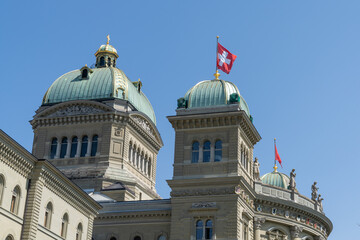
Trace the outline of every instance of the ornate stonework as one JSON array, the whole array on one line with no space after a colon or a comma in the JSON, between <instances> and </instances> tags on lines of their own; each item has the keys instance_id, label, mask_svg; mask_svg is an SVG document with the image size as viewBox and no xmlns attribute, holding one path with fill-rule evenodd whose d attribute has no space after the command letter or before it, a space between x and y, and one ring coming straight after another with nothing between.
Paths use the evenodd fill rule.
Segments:
<instances>
[{"instance_id":1,"label":"ornate stonework","mask_svg":"<svg viewBox=\"0 0 360 240\"><path fill-rule=\"evenodd\" d=\"M104 110L96 108L92 106L82 105L73 105L59 110L47 116L50 117L57 117L68 116L81 115L94 114L103 113L104 111Z\"/></svg>"}]
</instances>

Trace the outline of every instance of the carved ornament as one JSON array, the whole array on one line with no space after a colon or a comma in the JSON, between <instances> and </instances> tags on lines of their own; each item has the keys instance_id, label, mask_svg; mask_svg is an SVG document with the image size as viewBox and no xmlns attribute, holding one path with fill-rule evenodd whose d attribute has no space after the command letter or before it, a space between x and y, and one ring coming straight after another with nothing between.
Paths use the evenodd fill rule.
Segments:
<instances>
[{"instance_id":1,"label":"carved ornament","mask_svg":"<svg viewBox=\"0 0 360 240\"><path fill-rule=\"evenodd\" d=\"M50 117L58 117L69 116L80 115L95 114L102 113L105 111L92 106L80 105L72 105L74 106L69 106L65 108L59 110L47 116Z\"/></svg>"}]
</instances>

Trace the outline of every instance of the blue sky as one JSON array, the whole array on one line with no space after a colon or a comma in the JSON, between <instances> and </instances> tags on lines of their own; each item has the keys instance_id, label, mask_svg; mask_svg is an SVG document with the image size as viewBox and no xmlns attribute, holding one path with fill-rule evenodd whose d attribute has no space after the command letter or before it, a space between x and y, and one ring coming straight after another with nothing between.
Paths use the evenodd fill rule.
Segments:
<instances>
[{"instance_id":1,"label":"blue sky","mask_svg":"<svg viewBox=\"0 0 360 240\"><path fill-rule=\"evenodd\" d=\"M166 117L175 114L176 100L199 81L214 78L216 35L220 35L220 43L238 56L229 75L222 73L221 78L235 83L248 104L256 127L263 138L255 147L254 155L259 158L262 174L272 171L274 155L273 138L277 137L277 144L284 168L279 170L288 174L292 168L296 169L298 190L309 198L311 184L316 180L324 199L325 214L333 221L334 229L329 239L357 239L360 231L360 209L357 202L360 197L358 171L359 167L360 99L360 67L360 1L311 0L295 1L266 0L260 1L113 1L0 1L0 32L0 70L1 74L0 101L1 112L0 127L31 152L33 134L29 121L41 103L43 95L55 79L69 71L95 62L94 54L98 47L106 42L106 35L110 34L111 44L117 48L119 57L117 66L124 71L132 81L142 78L143 90L153 105L157 118L157 124L165 145L158 155L157 190L162 197L167 198L170 190L164 180L171 178L174 147L174 132Z\"/></svg>"}]
</instances>

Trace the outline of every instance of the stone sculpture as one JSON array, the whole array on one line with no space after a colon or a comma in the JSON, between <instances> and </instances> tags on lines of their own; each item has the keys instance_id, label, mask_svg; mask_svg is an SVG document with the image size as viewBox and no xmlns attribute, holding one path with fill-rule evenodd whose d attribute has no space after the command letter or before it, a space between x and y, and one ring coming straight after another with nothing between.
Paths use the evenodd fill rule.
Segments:
<instances>
[{"instance_id":1,"label":"stone sculpture","mask_svg":"<svg viewBox=\"0 0 360 240\"><path fill-rule=\"evenodd\" d=\"M287 187L291 190L295 190L296 186L295 178L296 176L295 169L292 169L291 173L290 174L290 180L289 187Z\"/></svg>"},{"instance_id":2,"label":"stone sculpture","mask_svg":"<svg viewBox=\"0 0 360 240\"><path fill-rule=\"evenodd\" d=\"M314 182L314 183L311 188L312 191L311 198L314 202L315 201L317 200L318 194L317 192L319 188L316 187L317 182Z\"/></svg>"},{"instance_id":3,"label":"stone sculpture","mask_svg":"<svg viewBox=\"0 0 360 240\"><path fill-rule=\"evenodd\" d=\"M258 158L255 158L254 165L253 173L254 175L254 179L256 180L260 180L260 168L259 170L260 165L258 161Z\"/></svg>"}]
</instances>

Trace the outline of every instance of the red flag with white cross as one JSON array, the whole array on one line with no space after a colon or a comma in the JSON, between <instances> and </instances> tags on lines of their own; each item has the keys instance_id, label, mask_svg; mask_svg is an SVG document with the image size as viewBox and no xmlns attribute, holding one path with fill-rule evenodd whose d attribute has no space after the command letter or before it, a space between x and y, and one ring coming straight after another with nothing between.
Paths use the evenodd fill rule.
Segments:
<instances>
[{"instance_id":1,"label":"red flag with white cross","mask_svg":"<svg viewBox=\"0 0 360 240\"><path fill-rule=\"evenodd\" d=\"M220 44L218 42L217 53L217 68L228 74L229 74L230 71L235 60L237 56L231 53L225 48Z\"/></svg>"}]
</instances>

